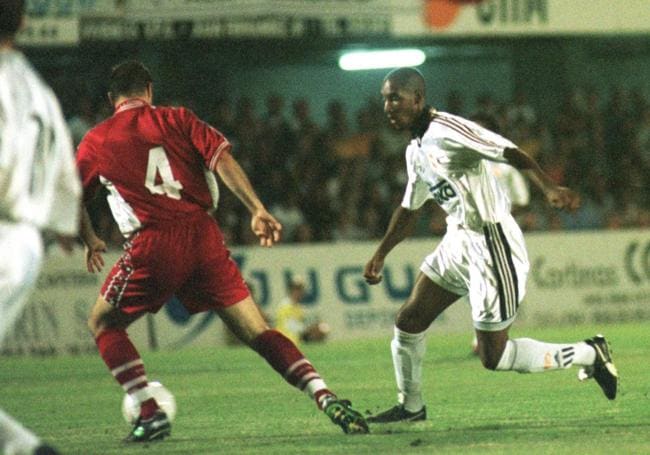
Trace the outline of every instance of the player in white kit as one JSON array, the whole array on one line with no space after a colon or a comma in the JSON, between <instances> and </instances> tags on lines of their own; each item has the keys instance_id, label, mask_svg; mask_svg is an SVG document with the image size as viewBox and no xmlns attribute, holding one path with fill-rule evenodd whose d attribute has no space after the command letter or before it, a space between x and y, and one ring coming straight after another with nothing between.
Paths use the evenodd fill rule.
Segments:
<instances>
[{"instance_id":1,"label":"player in white kit","mask_svg":"<svg viewBox=\"0 0 650 455\"><path fill-rule=\"evenodd\" d=\"M505 195L510 202L511 213L515 216L526 208L530 201L530 194L528 184L521 172L509 164L493 161L485 161L489 171L493 173L498 183L504 191ZM471 117L471 120L483 127L500 135L500 129L496 120L488 114L479 113ZM475 333L471 344L473 353L478 354L478 342Z\"/></svg>"},{"instance_id":2,"label":"player in white kit","mask_svg":"<svg viewBox=\"0 0 650 455\"><path fill-rule=\"evenodd\" d=\"M494 161L486 161L485 163L495 176L498 182L503 188L511 206L511 212L515 217L530 204L530 193L528 183L522 173L512 166L508 164ZM471 120L490 131L501 134L499 126L495 118L487 114L480 113L471 116Z\"/></svg>"},{"instance_id":3,"label":"player in white kit","mask_svg":"<svg viewBox=\"0 0 650 455\"><path fill-rule=\"evenodd\" d=\"M608 399L615 399L618 379L606 340L600 334L582 342L567 344L552 344L526 338L509 339L508 330L516 317L518 306L525 294L529 263L522 233L510 212L509 200L486 164L490 162L506 163L522 171L544 194L551 206L560 209L575 210L579 205L579 196L568 188L555 185L531 158L510 141L464 118L435 110L425 104L425 82L420 72L412 68L401 68L388 73L380 90L384 100L384 109L392 126L412 132L412 139L406 150L408 180L401 206L395 209L384 237L363 272L368 284L379 284L384 260L391 250L411 232L419 210L428 199L437 202L447 214L447 232L435 250L425 258L411 295L397 313L391 349L399 393L397 405L366 420L372 423L425 420L426 410L421 392L422 361L425 349L425 331L442 312L462 296L469 296L473 323L478 341L478 352L484 368L501 371L538 372L580 366L579 378L595 378Z\"/></svg>"},{"instance_id":4,"label":"player in white kit","mask_svg":"<svg viewBox=\"0 0 650 455\"><path fill-rule=\"evenodd\" d=\"M81 189L74 162L73 148L58 101L53 93L41 80L22 53L14 49L14 37L22 22L24 11L24 0L0 0L0 252L3 259L0 263L0 345L19 316L36 281L43 257L42 231L49 231L56 235L59 243L66 251L71 249L77 235ZM57 452L5 413L0 410L0 452L7 454L52 454Z\"/></svg>"}]
</instances>

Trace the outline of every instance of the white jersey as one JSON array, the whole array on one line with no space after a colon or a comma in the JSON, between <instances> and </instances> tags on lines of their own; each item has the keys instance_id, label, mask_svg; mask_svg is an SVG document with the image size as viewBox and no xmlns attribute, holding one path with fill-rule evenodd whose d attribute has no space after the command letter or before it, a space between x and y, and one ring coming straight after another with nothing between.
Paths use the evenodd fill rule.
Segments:
<instances>
[{"instance_id":1,"label":"white jersey","mask_svg":"<svg viewBox=\"0 0 650 455\"><path fill-rule=\"evenodd\" d=\"M14 50L1 50L0 55L0 221L31 224L39 230L48 229L65 235L73 235L78 231L80 184L74 161L74 149L58 102L52 91L40 78L22 53Z\"/></svg>"},{"instance_id":2,"label":"white jersey","mask_svg":"<svg viewBox=\"0 0 650 455\"><path fill-rule=\"evenodd\" d=\"M423 260L420 270L441 287L460 296L468 294L475 328L488 331L501 330L509 326L516 316L519 303L525 294L529 263L522 234L510 212L510 201L490 166L491 162L506 163L503 152L507 148L516 148L515 144L469 120L451 114L434 111L428 127L421 136L411 141L406 151L408 182L401 206L413 210L419 208L429 199L434 199L447 213L448 230L436 249Z\"/></svg>"},{"instance_id":3,"label":"white jersey","mask_svg":"<svg viewBox=\"0 0 650 455\"><path fill-rule=\"evenodd\" d=\"M486 163L491 171L496 177L498 182L506 192L506 194L512 205L522 207L528 206L530 199L530 193L527 181L523 175L517 169L510 165L503 163L488 161Z\"/></svg>"},{"instance_id":4,"label":"white jersey","mask_svg":"<svg viewBox=\"0 0 650 455\"><path fill-rule=\"evenodd\" d=\"M515 144L469 120L445 112L434 112L431 122L421 138L414 138L406 149L406 159L408 178L402 206L411 210L419 209L428 199L434 199L448 215L447 220L448 225L457 225L481 232L485 223L498 223L510 217L510 201L493 173L488 167L486 160L505 163L504 152L505 148L516 148Z\"/></svg>"}]
</instances>

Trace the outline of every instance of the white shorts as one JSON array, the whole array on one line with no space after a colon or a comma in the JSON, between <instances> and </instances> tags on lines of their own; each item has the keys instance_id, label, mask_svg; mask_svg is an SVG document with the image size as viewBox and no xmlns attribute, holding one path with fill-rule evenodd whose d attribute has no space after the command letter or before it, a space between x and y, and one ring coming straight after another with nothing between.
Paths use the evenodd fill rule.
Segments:
<instances>
[{"instance_id":1,"label":"white shorts","mask_svg":"<svg viewBox=\"0 0 650 455\"><path fill-rule=\"evenodd\" d=\"M39 231L31 225L0 222L0 253L3 259L0 263L0 346L16 320L22 313L23 308L27 302L31 291L34 287L40 270L43 254L42 239Z\"/></svg>"},{"instance_id":2,"label":"white shorts","mask_svg":"<svg viewBox=\"0 0 650 455\"><path fill-rule=\"evenodd\" d=\"M487 331L497 331L508 327L515 319L519 303L523 300L526 289L526 282L530 266L522 233L514 219L510 218L501 223L485 225L483 232L472 231L461 227L449 226L447 232L433 253L427 256L421 266L421 271L435 283L447 290L461 296L468 295L472 313L473 322L476 329Z\"/></svg>"}]
</instances>

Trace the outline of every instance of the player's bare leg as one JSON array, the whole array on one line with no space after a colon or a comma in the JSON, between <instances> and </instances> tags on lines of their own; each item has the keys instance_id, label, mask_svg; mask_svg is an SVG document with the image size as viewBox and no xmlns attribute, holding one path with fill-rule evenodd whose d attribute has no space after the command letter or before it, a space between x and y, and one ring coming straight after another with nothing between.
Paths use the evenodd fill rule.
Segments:
<instances>
[{"instance_id":1,"label":"player's bare leg","mask_svg":"<svg viewBox=\"0 0 650 455\"><path fill-rule=\"evenodd\" d=\"M601 335L577 343L563 344L547 343L528 338L509 339L508 329L496 331L489 331L477 330L478 352L482 363L487 369L503 371L516 371L522 373L531 373L570 368L573 364L582 367L578 376L582 380L594 377L608 399L614 399L617 391L618 373L612 361L608 343Z\"/></svg>"},{"instance_id":2,"label":"player's bare leg","mask_svg":"<svg viewBox=\"0 0 650 455\"><path fill-rule=\"evenodd\" d=\"M129 326L143 315L142 313L132 315L124 313L110 304L101 296L99 296L91 310L88 322L88 326L93 336L97 337L102 331L110 329L119 329L126 330Z\"/></svg>"},{"instance_id":3,"label":"player's bare leg","mask_svg":"<svg viewBox=\"0 0 650 455\"><path fill-rule=\"evenodd\" d=\"M266 331L271 330L258 307L250 296L245 299L231 306L218 310L218 314L231 331L243 342L252 347L253 341L260 335Z\"/></svg>"},{"instance_id":4,"label":"player's bare leg","mask_svg":"<svg viewBox=\"0 0 650 455\"><path fill-rule=\"evenodd\" d=\"M422 273L418 273L413 291L405 303L398 312L396 318L396 325L400 330L412 333L419 333L424 332L439 315L460 298L460 296L445 289L435 283Z\"/></svg>"},{"instance_id":5,"label":"player's bare leg","mask_svg":"<svg viewBox=\"0 0 650 455\"><path fill-rule=\"evenodd\" d=\"M484 367L488 369L495 370L502 356L508 340L508 329L498 331L488 331L476 330L477 353Z\"/></svg>"},{"instance_id":6,"label":"player's bare leg","mask_svg":"<svg viewBox=\"0 0 650 455\"><path fill-rule=\"evenodd\" d=\"M221 318L234 334L258 353L281 375L293 386L305 392L316 401L317 406L326 413L334 423L338 425L347 433L368 433L368 427L362 415L358 412L351 408L349 400L339 400L334 393L330 391L324 381L311 363L289 339L276 330L270 329L253 299L250 296L236 304L222 309L218 311Z\"/></svg>"},{"instance_id":7,"label":"player's bare leg","mask_svg":"<svg viewBox=\"0 0 650 455\"><path fill-rule=\"evenodd\" d=\"M143 363L137 350L130 340L125 330L144 313L128 314L109 304L103 297L99 296L91 311L88 323L89 328L95 338L100 355L117 381L121 385L125 392L130 394L140 405L140 416L125 441L130 442L146 442L162 439L171 434L171 426L165 414L159 407L149 390Z\"/></svg>"},{"instance_id":8,"label":"player's bare leg","mask_svg":"<svg viewBox=\"0 0 650 455\"><path fill-rule=\"evenodd\" d=\"M397 315L391 347L393 361L398 389L398 404L392 408L368 418L370 423L385 423L401 421L417 421L426 419L426 410L421 391L422 362L425 350L425 331L437 317L459 298L458 294L451 293L433 282L421 272L417 278L414 288L408 300L400 309Z\"/></svg>"}]
</instances>

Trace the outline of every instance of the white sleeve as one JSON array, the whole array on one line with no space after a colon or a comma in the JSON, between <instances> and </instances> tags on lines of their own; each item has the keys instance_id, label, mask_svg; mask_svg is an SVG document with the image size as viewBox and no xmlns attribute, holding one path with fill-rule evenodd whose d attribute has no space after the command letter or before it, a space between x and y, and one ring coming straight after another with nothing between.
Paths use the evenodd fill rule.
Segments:
<instances>
[{"instance_id":1,"label":"white sleeve","mask_svg":"<svg viewBox=\"0 0 650 455\"><path fill-rule=\"evenodd\" d=\"M416 164L414 161L413 155L408 148L406 154L406 166L408 178L404 195L402 201L401 206L410 210L418 210L427 200L432 199L432 195L424 181L419 176L416 171Z\"/></svg>"},{"instance_id":2,"label":"white sleeve","mask_svg":"<svg viewBox=\"0 0 650 455\"><path fill-rule=\"evenodd\" d=\"M522 174L516 168L512 168L508 175L508 195L511 199L511 203L515 205L524 207L528 205L530 201L530 193L527 182Z\"/></svg>"},{"instance_id":3,"label":"white sleeve","mask_svg":"<svg viewBox=\"0 0 650 455\"><path fill-rule=\"evenodd\" d=\"M59 234L73 235L78 232L80 209L81 186L74 159L74 150L71 138L57 100L52 94L51 105L52 121L54 133L54 155L56 162L50 164L56 167L55 186L54 191L55 197L49 219L46 226Z\"/></svg>"},{"instance_id":4,"label":"white sleeve","mask_svg":"<svg viewBox=\"0 0 650 455\"><path fill-rule=\"evenodd\" d=\"M493 161L502 162L506 162L503 153L506 148L518 148L515 144L502 136L484 128L476 123L456 116L453 117L441 116L435 119L435 123L445 126L445 133L441 140L443 149L460 153L461 150L466 153L476 152L483 158Z\"/></svg>"},{"instance_id":5,"label":"white sleeve","mask_svg":"<svg viewBox=\"0 0 650 455\"><path fill-rule=\"evenodd\" d=\"M20 198L16 195L24 194L29 187L23 185L25 170L25 166L21 165L19 149L16 144L20 143L19 127L4 101L10 99L9 92L9 84L5 84L5 80L0 79L0 219L14 220L16 211L17 200Z\"/></svg>"},{"instance_id":6,"label":"white sleeve","mask_svg":"<svg viewBox=\"0 0 650 455\"><path fill-rule=\"evenodd\" d=\"M5 186L3 184L5 176L8 172L12 164L10 153L11 148L9 144L13 143L13 137L11 137L16 128L8 126L8 120L5 115L1 97L0 99L0 190ZM4 196L7 191L0 191L0 194Z\"/></svg>"}]
</instances>

